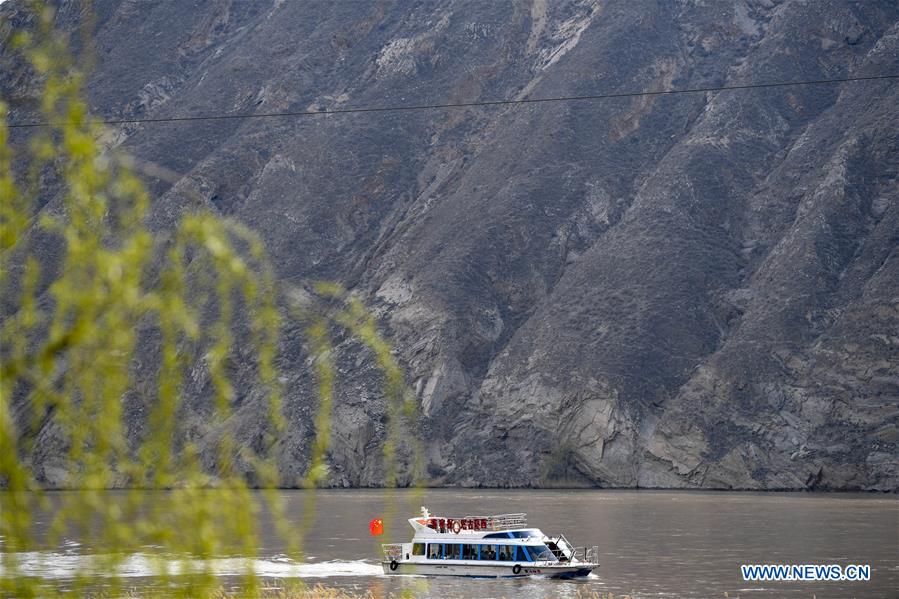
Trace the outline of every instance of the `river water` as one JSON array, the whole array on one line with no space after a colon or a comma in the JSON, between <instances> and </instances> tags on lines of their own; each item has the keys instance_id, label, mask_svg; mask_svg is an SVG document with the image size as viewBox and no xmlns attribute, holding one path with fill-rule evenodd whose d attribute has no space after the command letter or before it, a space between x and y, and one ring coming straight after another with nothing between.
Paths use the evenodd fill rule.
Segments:
<instances>
[{"instance_id":1,"label":"river water","mask_svg":"<svg viewBox=\"0 0 899 599\"><path fill-rule=\"evenodd\" d=\"M469 597L587 597L591 592L638 597L898 597L899 590L899 499L894 495L850 494L626 491L610 490L427 490L324 490L316 492L316 515L303 544L307 555L303 564L295 564L281 556L286 546L270 526L263 526L263 548L255 569L276 584L282 577L299 577L312 584L321 584L386 597L409 589L422 598ZM408 542L412 531L403 518L416 516L421 504L436 514L457 515L526 512L529 524L551 535L563 533L575 545L598 545L601 567L585 581L559 581L536 578L498 580L440 577L383 576L379 563L381 542ZM872 578L866 582L743 582L740 564L869 564ZM33 574L65 580L83 567L77 539L69 539L64 547L23 557L24 566ZM296 527L301 526L307 491L283 491L289 517ZM137 554L123 565L120 575L145 582L152 571L147 558ZM222 558L215 565L225 580L240 569L240 560ZM369 536L368 520L387 516L387 530L382 537Z\"/></svg>"}]
</instances>

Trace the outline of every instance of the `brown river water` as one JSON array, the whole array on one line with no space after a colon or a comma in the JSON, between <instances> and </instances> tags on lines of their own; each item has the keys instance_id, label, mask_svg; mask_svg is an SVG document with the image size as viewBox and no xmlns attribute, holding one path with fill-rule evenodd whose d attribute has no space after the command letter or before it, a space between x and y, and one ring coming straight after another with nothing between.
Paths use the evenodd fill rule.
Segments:
<instances>
[{"instance_id":1,"label":"brown river water","mask_svg":"<svg viewBox=\"0 0 899 599\"><path fill-rule=\"evenodd\" d=\"M410 590L418 597L570 597L592 591L637 597L899 597L899 498L895 495L861 494L628 491L622 490L477 490L431 489L423 490L317 490L316 516L303 545L307 557L300 565L282 556L286 544L263 522L263 547L255 568L273 585L287 577L298 577L310 584L321 584L386 597ZM409 542L412 532L404 518L417 516L421 504L435 514L455 515L527 512L528 524L550 535L564 534L575 546L599 545L600 569L585 580L563 581L538 578L490 579L448 577L386 576L381 571L379 543ZM740 564L870 564L869 582L747 582L742 579ZM84 565L78 538L71 538L60 548L20 556L28 573L64 581ZM147 558L137 555L126 561L119 574L140 586L151 581L152 571ZM289 518L296 527L301 526L307 491L282 491ZM239 569L238 560L222 557L214 566L226 583ZM367 523L374 517L387 517L387 530L382 537L370 537Z\"/></svg>"}]
</instances>

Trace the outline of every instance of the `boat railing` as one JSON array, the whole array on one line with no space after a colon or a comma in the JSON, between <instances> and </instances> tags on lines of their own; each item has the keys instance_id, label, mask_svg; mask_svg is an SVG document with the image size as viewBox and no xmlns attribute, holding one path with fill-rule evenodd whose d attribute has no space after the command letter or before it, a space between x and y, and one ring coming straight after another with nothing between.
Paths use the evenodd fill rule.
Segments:
<instances>
[{"instance_id":1,"label":"boat railing","mask_svg":"<svg viewBox=\"0 0 899 599\"><path fill-rule=\"evenodd\" d=\"M382 548L386 561L398 560L402 559L402 544L382 544Z\"/></svg>"},{"instance_id":2,"label":"boat railing","mask_svg":"<svg viewBox=\"0 0 899 599\"><path fill-rule=\"evenodd\" d=\"M418 520L418 522L441 533L453 531L456 527L461 531L504 531L527 527L526 513L511 513L488 516L467 516L460 518L452 518L438 517L429 515L427 519L423 518Z\"/></svg>"},{"instance_id":3,"label":"boat railing","mask_svg":"<svg viewBox=\"0 0 899 599\"><path fill-rule=\"evenodd\" d=\"M510 513L491 516L487 517L487 526L488 530L501 531L527 527L526 513Z\"/></svg>"},{"instance_id":4,"label":"boat railing","mask_svg":"<svg viewBox=\"0 0 899 599\"><path fill-rule=\"evenodd\" d=\"M598 546L594 546L590 547L572 547L572 557L571 561L577 561L589 563L598 563Z\"/></svg>"}]
</instances>

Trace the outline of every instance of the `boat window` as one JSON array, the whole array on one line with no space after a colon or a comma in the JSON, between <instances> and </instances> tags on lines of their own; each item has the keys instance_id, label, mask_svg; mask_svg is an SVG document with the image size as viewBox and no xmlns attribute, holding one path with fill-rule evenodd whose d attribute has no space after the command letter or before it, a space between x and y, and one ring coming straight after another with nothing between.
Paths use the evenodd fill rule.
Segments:
<instances>
[{"instance_id":1,"label":"boat window","mask_svg":"<svg viewBox=\"0 0 899 599\"><path fill-rule=\"evenodd\" d=\"M441 544L428 544L428 559L439 559L441 556Z\"/></svg>"},{"instance_id":2,"label":"boat window","mask_svg":"<svg viewBox=\"0 0 899 599\"><path fill-rule=\"evenodd\" d=\"M462 559L470 560L474 560L478 559L477 546L470 544L466 544L462 546Z\"/></svg>"},{"instance_id":3,"label":"boat window","mask_svg":"<svg viewBox=\"0 0 899 599\"><path fill-rule=\"evenodd\" d=\"M497 545L480 545L480 560L490 560L492 561L497 559Z\"/></svg>"},{"instance_id":4,"label":"boat window","mask_svg":"<svg viewBox=\"0 0 899 599\"><path fill-rule=\"evenodd\" d=\"M446 559L461 559L461 545L457 544L446 544Z\"/></svg>"},{"instance_id":5,"label":"boat window","mask_svg":"<svg viewBox=\"0 0 899 599\"><path fill-rule=\"evenodd\" d=\"M425 544L423 543L414 543L413 545L412 554L415 555L424 555L425 553Z\"/></svg>"},{"instance_id":6,"label":"boat window","mask_svg":"<svg viewBox=\"0 0 899 599\"><path fill-rule=\"evenodd\" d=\"M513 531L509 534L514 538L523 538L538 537L538 538L542 536L539 530L533 529L528 529L530 530Z\"/></svg>"},{"instance_id":7,"label":"boat window","mask_svg":"<svg viewBox=\"0 0 899 599\"><path fill-rule=\"evenodd\" d=\"M540 545L528 545L526 546L530 559L529 561L546 561L555 562L559 560L556 557L549 549L546 545L542 544ZM520 548L524 550L524 547Z\"/></svg>"},{"instance_id":8,"label":"boat window","mask_svg":"<svg viewBox=\"0 0 899 599\"><path fill-rule=\"evenodd\" d=\"M501 561L513 561L514 551L515 547L510 545L503 545L499 546L498 557L497 559Z\"/></svg>"},{"instance_id":9,"label":"boat window","mask_svg":"<svg viewBox=\"0 0 899 599\"><path fill-rule=\"evenodd\" d=\"M511 538L510 533L504 532L498 533L485 534L483 538L488 539L494 539L503 538L501 539Z\"/></svg>"}]
</instances>

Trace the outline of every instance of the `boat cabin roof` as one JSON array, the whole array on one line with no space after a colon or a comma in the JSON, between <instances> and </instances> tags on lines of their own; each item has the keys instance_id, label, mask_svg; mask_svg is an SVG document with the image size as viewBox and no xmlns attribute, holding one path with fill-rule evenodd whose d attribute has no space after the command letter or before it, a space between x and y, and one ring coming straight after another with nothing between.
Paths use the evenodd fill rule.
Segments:
<instances>
[{"instance_id":1,"label":"boat cabin roof","mask_svg":"<svg viewBox=\"0 0 899 599\"><path fill-rule=\"evenodd\" d=\"M448 538L507 539L542 537L543 533L538 529L526 528L526 514L522 513L504 514L488 516L467 516L456 518L433 516L426 509L422 507L422 517L412 518L408 521L415 531L415 540L426 538L447 540Z\"/></svg>"}]
</instances>

